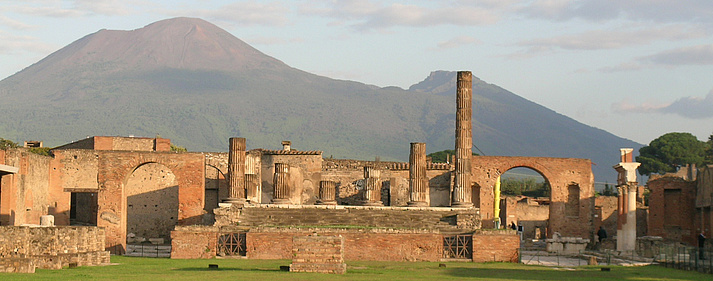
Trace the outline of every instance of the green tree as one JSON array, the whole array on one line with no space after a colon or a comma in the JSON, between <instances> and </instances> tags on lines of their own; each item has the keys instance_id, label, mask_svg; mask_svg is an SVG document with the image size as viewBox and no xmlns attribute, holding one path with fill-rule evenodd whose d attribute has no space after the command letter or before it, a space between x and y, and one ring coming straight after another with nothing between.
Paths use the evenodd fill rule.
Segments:
<instances>
[{"instance_id":1,"label":"green tree","mask_svg":"<svg viewBox=\"0 0 713 281\"><path fill-rule=\"evenodd\" d=\"M17 148L18 146L18 144L10 140L4 139L5 138L0 138L0 149L7 150L5 149L12 148Z\"/></svg>"},{"instance_id":2,"label":"green tree","mask_svg":"<svg viewBox=\"0 0 713 281\"><path fill-rule=\"evenodd\" d=\"M448 163L450 157L451 159L454 154L455 156L455 150L443 150L441 151L435 152L428 154L427 153L427 157L431 157L433 163ZM477 153L473 153L473 155L478 155Z\"/></svg>"},{"instance_id":3,"label":"green tree","mask_svg":"<svg viewBox=\"0 0 713 281\"><path fill-rule=\"evenodd\" d=\"M636 161L642 163L638 170L640 174L648 176L653 173L663 174L669 172L675 172L678 168L687 164L693 164L700 165L704 163L706 152L709 145L705 142L699 141L696 137L689 133L667 133L653 140L650 144L639 149L639 156L636 157Z\"/></svg>"},{"instance_id":4,"label":"green tree","mask_svg":"<svg viewBox=\"0 0 713 281\"><path fill-rule=\"evenodd\" d=\"M184 147L172 144L170 144L170 151L173 152L187 152L187 149Z\"/></svg>"}]
</instances>

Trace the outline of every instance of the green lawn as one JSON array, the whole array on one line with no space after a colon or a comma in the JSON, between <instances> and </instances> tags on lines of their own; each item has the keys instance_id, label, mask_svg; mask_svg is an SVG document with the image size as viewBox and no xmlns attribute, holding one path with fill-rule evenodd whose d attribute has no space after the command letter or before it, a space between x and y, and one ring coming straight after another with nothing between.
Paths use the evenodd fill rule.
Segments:
<instances>
[{"instance_id":1,"label":"green lawn","mask_svg":"<svg viewBox=\"0 0 713 281\"><path fill-rule=\"evenodd\" d=\"M602 272L598 266L570 268L553 268L504 263L467 263L447 262L445 268L439 268L439 263L425 262L348 262L347 274L341 275L306 273L292 273L278 270L280 265L289 265L290 260L255 260L233 259L189 260L177 260L153 258L143 258L112 256L112 261L115 265L91 267L66 268L62 270L37 270L35 274L16 274L0 273L0 280L129 280L133 281L146 280L156 281L163 280L267 280L271 281L284 280L307 280L311 281L326 280L459 280L467 279L488 280L713 280L713 275L666 268L658 266L634 267L625 267L613 266L609 272ZM219 264L219 270L208 270L208 264Z\"/></svg>"}]
</instances>

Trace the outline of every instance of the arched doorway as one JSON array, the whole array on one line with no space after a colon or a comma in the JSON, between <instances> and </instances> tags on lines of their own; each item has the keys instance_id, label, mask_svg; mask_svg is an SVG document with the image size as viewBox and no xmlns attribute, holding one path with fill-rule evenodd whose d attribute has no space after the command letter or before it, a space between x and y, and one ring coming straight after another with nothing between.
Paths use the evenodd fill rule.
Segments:
<instances>
[{"instance_id":1,"label":"arched doorway","mask_svg":"<svg viewBox=\"0 0 713 281\"><path fill-rule=\"evenodd\" d=\"M174 173L164 165L157 163L147 163L141 165L134 170L129 177L125 188L127 217L127 242L131 243L140 242L142 238L146 239L155 238L163 238L165 242L170 241L170 233L178 221L178 209L179 205L178 192L178 182Z\"/></svg>"},{"instance_id":2,"label":"arched doorway","mask_svg":"<svg viewBox=\"0 0 713 281\"><path fill-rule=\"evenodd\" d=\"M548 179L543 176L540 172L529 167L519 166L508 170L500 176L501 185L500 214L498 215L503 226L507 228L511 227L513 224L522 230L523 239L542 239L546 238L549 221L549 213L551 188Z\"/></svg>"}]
</instances>

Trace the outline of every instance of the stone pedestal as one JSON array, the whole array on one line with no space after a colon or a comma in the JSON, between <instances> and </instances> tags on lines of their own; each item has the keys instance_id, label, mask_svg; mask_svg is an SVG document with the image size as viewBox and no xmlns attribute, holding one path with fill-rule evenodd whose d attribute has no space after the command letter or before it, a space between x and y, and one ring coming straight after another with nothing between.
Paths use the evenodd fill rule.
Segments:
<instances>
[{"instance_id":1,"label":"stone pedestal","mask_svg":"<svg viewBox=\"0 0 713 281\"><path fill-rule=\"evenodd\" d=\"M429 206L428 197L428 191L429 187L428 183L428 179L426 175L426 143L411 143L409 162L410 166L409 173L409 201L407 204L410 206L420 206L424 207Z\"/></svg>"},{"instance_id":2,"label":"stone pedestal","mask_svg":"<svg viewBox=\"0 0 713 281\"><path fill-rule=\"evenodd\" d=\"M228 174L229 185L228 187L229 193L229 198L225 199L224 202L241 204L246 202L245 181L245 162L246 138L229 138L229 145Z\"/></svg>"},{"instance_id":3,"label":"stone pedestal","mask_svg":"<svg viewBox=\"0 0 713 281\"><path fill-rule=\"evenodd\" d=\"M52 215L44 215L40 217L40 225L44 227L50 227L55 225L54 218L54 216Z\"/></svg>"},{"instance_id":4,"label":"stone pedestal","mask_svg":"<svg viewBox=\"0 0 713 281\"><path fill-rule=\"evenodd\" d=\"M362 205L367 206L383 206L383 202L381 200L381 188L380 171L374 167L364 167L364 185L363 200Z\"/></svg>"},{"instance_id":5,"label":"stone pedestal","mask_svg":"<svg viewBox=\"0 0 713 281\"><path fill-rule=\"evenodd\" d=\"M319 198L316 204L321 205L337 205L336 198L336 182L332 181L320 181L319 194Z\"/></svg>"},{"instance_id":6,"label":"stone pedestal","mask_svg":"<svg viewBox=\"0 0 713 281\"><path fill-rule=\"evenodd\" d=\"M452 207L472 207L471 172L472 144L472 75L470 71L459 71L457 74L456 105L456 118L455 149L456 151L454 164L455 168L455 173L452 200Z\"/></svg>"},{"instance_id":7,"label":"stone pedestal","mask_svg":"<svg viewBox=\"0 0 713 281\"><path fill-rule=\"evenodd\" d=\"M275 163L275 171L273 181L274 189L272 203L277 204L290 204L291 187L289 185L290 180L289 173L289 164L285 163Z\"/></svg>"}]
</instances>

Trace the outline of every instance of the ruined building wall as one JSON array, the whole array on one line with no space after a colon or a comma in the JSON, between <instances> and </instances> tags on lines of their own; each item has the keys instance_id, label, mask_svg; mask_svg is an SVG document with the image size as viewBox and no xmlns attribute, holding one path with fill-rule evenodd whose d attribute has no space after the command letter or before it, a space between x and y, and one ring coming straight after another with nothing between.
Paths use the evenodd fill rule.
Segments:
<instances>
[{"instance_id":1,"label":"ruined building wall","mask_svg":"<svg viewBox=\"0 0 713 281\"><path fill-rule=\"evenodd\" d=\"M595 198L595 203L597 211L595 215L599 216L595 220L595 230L598 231L601 225L611 239L616 233L617 227L617 222L618 196L600 196ZM638 220L637 222L637 228L639 225Z\"/></svg>"},{"instance_id":2,"label":"ruined building wall","mask_svg":"<svg viewBox=\"0 0 713 281\"><path fill-rule=\"evenodd\" d=\"M19 168L17 174L9 174L2 177L0 196L0 224L5 225L38 224L41 215L54 215L56 224L69 224L69 207L70 199L69 194L64 194L61 190L53 189L50 180L50 174L52 157L43 156L31 153L26 148L17 148L4 151L4 164Z\"/></svg>"},{"instance_id":3,"label":"ruined building wall","mask_svg":"<svg viewBox=\"0 0 713 281\"><path fill-rule=\"evenodd\" d=\"M648 235L655 236L660 236L668 240L684 242L690 245L697 245L697 233L695 228L693 219L696 213L694 202L696 194L696 182L685 180L679 177L659 176L652 176L648 181L646 186L650 190L649 201L649 210Z\"/></svg>"},{"instance_id":4,"label":"ruined building wall","mask_svg":"<svg viewBox=\"0 0 713 281\"><path fill-rule=\"evenodd\" d=\"M55 149L83 149L104 150L127 151L170 151L170 140L161 138L130 137L108 136L96 136L80 140L54 148Z\"/></svg>"},{"instance_id":5,"label":"ruined building wall","mask_svg":"<svg viewBox=\"0 0 713 281\"><path fill-rule=\"evenodd\" d=\"M178 208L179 204L178 195L178 182L174 173L167 167L158 163L146 163L138 167L132 172L127 181L124 190L126 198L127 210L127 233L132 233L139 237L148 238L164 238L166 241L170 240L170 232L178 221Z\"/></svg>"},{"instance_id":6,"label":"ruined building wall","mask_svg":"<svg viewBox=\"0 0 713 281\"><path fill-rule=\"evenodd\" d=\"M321 175L322 161L321 153L317 154L277 154L263 153L261 164L261 178L262 194L261 203L269 203L273 198L274 187L273 183L276 163L287 163L289 166L289 176L290 180L289 185L291 189L289 199L291 204L315 204L319 193L319 183L322 179Z\"/></svg>"},{"instance_id":7,"label":"ruined building wall","mask_svg":"<svg viewBox=\"0 0 713 281\"><path fill-rule=\"evenodd\" d=\"M497 178L508 170L517 167L526 167L534 170L541 174L549 183L551 187L551 200L548 233L548 238L556 231L566 237L574 237L593 238L594 186L594 179L591 169L592 162L587 159L561 158L529 157L479 156L473 156L472 160L474 189L473 196L473 202L479 203L484 228L493 228L494 210L494 186Z\"/></svg>"},{"instance_id":8,"label":"ruined building wall","mask_svg":"<svg viewBox=\"0 0 713 281\"><path fill-rule=\"evenodd\" d=\"M708 165L700 168L697 178L697 186L696 205L697 211L696 215L697 231L704 231L708 237L713 237L713 223L713 165Z\"/></svg>"},{"instance_id":9,"label":"ruined building wall","mask_svg":"<svg viewBox=\"0 0 713 281\"><path fill-rule=\"evenodd\" d=\"M503 227L508 228L513 220L517 225L521 225L524 227L523 238L528 239L543 239L546 233L549 215L549 205L541 205L532 198L514 196L508 196L504 198L506 203L500 211L505 213L506 219L503 223Z\"/></svg>"},{"instance_id":10,"label":"ruined building wall","mask_svg":"<svg viewBox=\"0 0 713 281\"><path fill-rule=\"evenodd\" d=\"M340 159L325 159L322 170L322 179L337 182L337 200L339 205L359 205L362 198L364 180L363 167L367 166L374 167L381 167L382 199L385 206L406 206L409 199L409 170L408 163L396 162L383 162ZM451 173L447 165L431 164L427 166L426 175L429 181L429 187L430 207L443 207L450 206Z\"/></svg>"},{"instance_id":11,"label":"ruined building wall","mask_svg":"<svg viewBox=\"0 0 713 281\"><path fill-rule=\"evenodd\" d=\"M227 177L228 169L228 153L203 153L205 157L205 201L204 210L211 215L213 214L213 209L218 208L218 203L229 197Z\"/></svg>"}]
</instances>

